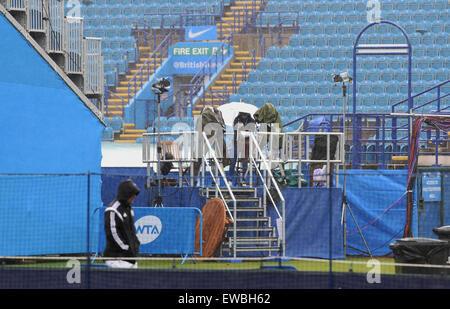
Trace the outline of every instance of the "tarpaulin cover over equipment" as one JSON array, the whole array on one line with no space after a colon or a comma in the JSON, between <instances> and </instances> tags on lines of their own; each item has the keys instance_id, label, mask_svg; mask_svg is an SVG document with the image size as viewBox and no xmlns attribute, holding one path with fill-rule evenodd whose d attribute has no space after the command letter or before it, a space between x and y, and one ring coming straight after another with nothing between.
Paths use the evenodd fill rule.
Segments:
<instances>
[{"instance_id":1,"label":"tarpaulin cover over equipment","mask_svg":"<svg viewBox=\"0 0 450 309\"><path fill-rule=\"evenodd\" d=\"M281 118L278 111L276 109L271 103L266 103L256 111L253 116L255 120L257 123L274 124L278 124L280 133L284 132L282 123ZM282 136L280 135L279 147L281 148L282 146ZM269 126L266 131L271 132L271 128Z\"/></svg>"},{"instance_id":2,"label":"tarpaulin cover over equipment","mask_svg":"<svg viewBox=\"0 0 450 309\"><path fill-rule=\"evenodd\" d=\"M449 242L430 238L402 238L393 243L390 244L390 248L394 251L395 263L424 264L445 265L448 258L449 246L450 248ZM440 273L443 269L422 267L397 266L396 271L400 273Z\"/></svg>"},{"instance_id":3,"label":"tarpaulin cover over equipment","mask_svg":"<svg viewBox=\"0 0 450 309\"><path fill-rule=\"evenodd\" d=\"M195 127L196 132L198 132L198 137L199 141L197 143L198 147L197 149L197 153L201 158L202 151L203 140L202 136L203 132L205 132L209 141L211 144L216 143L215 148L216 155L220 162L225 166L230 165L231 161L228 156L225 138L225 130L226 132L225 123L221 111L214 107L205 107L202 111L199 117L196 122ZM201 159L194 163L194 175L198 175L199 170L201 166ZM208 124L216 124L216 126L212 126L208 129L213 129L204 131ZM222 132L216 132L214 129L222 130ZM222 143L222 148L218 147L220 143Z\"/></svg>"},{"instance_id":4,"label":"tarpaulin cover over equipment","mask_svg":"<svg viewBox=\"0 0 450 309\"><path fill-rule=\"evenodd\" d=\"M223 201L218 198L213 198L206 203L202 209L203 227L202 248L201 257L212 257L216 255L223 241L229 225L231 224L231 220L226 217L225 207ZM200 251L200 218L198 218L196 225L196 236L195 245L196 251Z\"/></svg>"}]
</instances>

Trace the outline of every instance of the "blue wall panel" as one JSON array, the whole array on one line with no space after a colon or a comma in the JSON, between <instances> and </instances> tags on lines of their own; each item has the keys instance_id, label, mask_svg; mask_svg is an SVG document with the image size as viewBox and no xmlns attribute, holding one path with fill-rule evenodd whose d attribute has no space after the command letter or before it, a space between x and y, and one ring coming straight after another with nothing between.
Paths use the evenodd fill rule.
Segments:
<instances>
[{"instance_id":1,"label":"blue wall panel","mask_svg":"<svg viewBox=\"0 0 450 309\"><path fill-rule=\"evenodd\" d=\"M0 146L0 210L2 214L0 222L0 255L18 255L86 252L87 236L87 196L91 197L89 205L91 210L101 206L101 177L82 175L62 176L62 174L74 173L101 172L101 136L104 126L46 61L10 23L4 16L0 13L0 32L2 36L0 43ZM60 174L59 176L17 176L10 173L27 174L31 173Z\"/></svg>"}]
</instances>

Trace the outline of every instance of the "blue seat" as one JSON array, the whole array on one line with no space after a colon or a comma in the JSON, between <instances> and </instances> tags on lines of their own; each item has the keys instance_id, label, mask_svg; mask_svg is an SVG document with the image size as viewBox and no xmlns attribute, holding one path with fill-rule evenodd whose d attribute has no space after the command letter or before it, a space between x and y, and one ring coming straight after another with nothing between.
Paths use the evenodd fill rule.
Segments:
<instances>
[{"instance_id":1,"label":"blue seat","mask_svg":"<svg viewBox=\"0 0 450 309\"><path fill-rule=\"evenodd\" d=\"M291 69L296 67L297 59L292 57L288 58L283 59L282 64L282 69L286 71L290 70Z\"/></svg>"},{"instance_id":2,"label":"blue seat","mask_svg":"<svg viewBox=\"0 0 450 309\"><path fill-rule=\"evenodd\" d=\"M301 36L298 34L295 34L291 35L291 36L289 40L289 45L293 47L294 48L300 45L301 45Z\"/></svg>"},{"instance_id":3,"label":"blue seat","mask_svg":"<svg viewBox=\"0 0 450 309\"><path fill-rule=\"evenodd\" d=\"M286 77L286 81L291 82L296 82L300 80L299 71L294 68L296 67L292 67L292 69L288 71L287 70Z\"/></svg>"},{"instance_id":4,"label":"blue seat","mask_svg":"<svg viewBox=\"0 0 450 309\"><path fill-rule=\"evenodd\" d=\"M311 30L311 34L315 35L319 35L324 33L324 26L322 24L318 23L314 23L312 26Z\"/></svg>"},{"instance_id":5,"label":"blue seat","mask_svg":"<svg viewBox=\"0 0 450 309\"><path fill-rule=\"evenodd\" d=\"M319 16L318 12L312 11L310 11L306 17L306 22L314 24L314 23L318 23L319 21Z\"/></svg>"},{"instance_id":6,"label":"blue seat","mask_svg":"<svg viewBox=\"0 0 450 309\"><path fill-rule=\"evenodd\" d=\"M313 25L310 23L306 22L306 23L301 24L299 29L299 33L301 37L305 36L306 35L312 34Z\"/></svg>"},{"instance_id":7,"label":"blue seat","mask_svg":"<svg viewBox=\"0 0 450 309\"><path fill-rule=\"evenodd\" d=\"M257 70L252 70L248 73L247 77L247 81L250 82L259 82L261 77L261 71Z\"/></svg>"},{"instance_id":8,"label":"blue seat","mask_svg":"<svg viewBox=\"0 0 450 309\"><path fill-rule=\"evenodd\" d=\"M448 33L433 33L434 39L433 45L434 44L441 45L445 45L449 43L450 41L450 39Z\"/></svg>"},{"instance_id":9,"label":"blue seat","mask_svg":"<svg viewBox=\"0 0 450 309\"><path fill-rule=\"evenodd\" d=\"M440 52L441 48L440 46L435 44L431 44L426 47L426 56L429 57L435 57L440 56Z\"/></svg>"},{"instance_id":10,"label":"blue seat","mask_svg":"<svg viewBox=\"0 0 450 309\"><path fill-rule=\"evenodd\" d=\"M304 48L308 48L314 45L315 36L311 34L307 34L303 36L302 36L301 40L301 44ZM306 52L305 53L306 55Z\"/></svg>"},{"instance_id":11,"label":"blue seat","mask_svg":"<svg viewBox=\"0 0 450 309\"><path fill-rule=\"evenodd\" d=\"M365 57L360 57L360 60L358 59L361 65L361 68L365 70L375 69L376 63L376 57L372 56L363 56Z\"/></svg>"},{"instance_id":12,"label":"blue seat","mask_svg":"<svg viewBox=\"0 0 450 309\"><path fill-rule=\"evenodd\" d=\"M324 34L328 36L332 35L336 35L337 33L337 31L338 23L334 22L329 22L324 25Z\"/></svg>"},{"instance_id":13,"label":"blue seat","mask_svg":"<svg viewBox=\"0 0 450 309\"><path fill-rule=\"evenodd\" d=\"M394 80L398 82L402 82L407 80L408 76L407 75L407 70L405 69L394 70Z\"/></svg>"},{"instance_id":14,"label":"blue seat","mask_svg":"<svg viewBox=\"0 0 450 309\"><path fill-rule=\"evenodd\" d=\"M279 56L281 58L290 58L292 55L293 47L289 45L286 45L281 48Z\"/></svg>"},{"instance_id":15,"label":"blue seat","mask_svg":"<svg viewBox=\"0 0 450 309\"><path fill-rule=\"evenodd\" d=\"M316 93L316 88L317 84L313 81L308 81L310 82L305 82L302 87L303 89L302 93L308 96L312 95Z\"/></svg>"},{"instance_id":16,"label":"blue seat","mask_svg":"<svg viewBox=\"0 0 450 309\"><path fill-rule=\"evenodd\" d=\"M263 83L263 86L262 93L266 95L270 95L276 93L277 93L277 83L273 82L268 82L270 83Z\"/></svg>"},{"instance_id":17,"label":"blue seat","mask_svg":"<svg viewBox=\"0 0 450 309\"><path fill-rule=\"evenodd\" d=\"M346 35L350 33L350 23L340 23L342 24L338 24L337 27L336 31L337 33L338 34L342 36L342 35Z\"/></svg>"},{"instance_id":18,"label":"blue seat","mask_svg":"<svg viewBox=\"0 0 450 309\"><path fill-rule=\"evenodd\" d=\"M308 69L300 72L300 79L301 81L306 83L307 82L312 82L313 80L313 71Z\"/></svg>"},{"instance_id":19,"label":"blue seat","mask_svg":"<svg viewBox=\"0 0 450 309\"><path fill-rule=\"evenodd\" d=\"M371 93L379 94L380 93L384 93L385 89L385 82L381 81L376 81L371 84Z\"/></svg>"},{"instance_id":20,"label":"blue seat","mask_svg":"<svg viewBox=\"0 0 450 309\"><path fill-rule=\"evenodd\" d=\"M239 95L244 95L249 94L249 89L250 83L245 81L243 82L239 85L238 92Z\"/></svg>"},{"instance_id":21,"label":"blue seat","mask_svg":"<svg viewBox=\"0 0 450 309\"><path fill-rule=\"evenodd\" d=\"M321 33L319 34L313 35L313 45L314 45L320 48L321 47L328 47L328 39L329 35L327 34Z\"/></svg>"},{"instance_id":22,"label":"blue seat","mask_svg":"<svg viewBox=\"0 0 450 309\"><path fill-rule=\"evenodd\" d=\"M265 9L266 12L278 12L279 10L279 3L276 1L269 1L266 6Z\"/></svg>"},{"instance_id":23,"label":"blue seat","mask_svg":"<svg viewBox=\"0 0 450 309\"><path fill-rule=\"evenodd\" d=\"M272 60L271 58L270 65L270 69L275 71L280 70L282 66L282 62L280 58L273 58Z\"/></svg>"},{"instance_id":24,"label":"blue seat","mask_svg":"<svg viewBox=\"0 0 450 309\"><path fill-rule=\"evenodd\" d=\"M434 82L435 80L435 70L430 68L428 69L424 69L422 72L421 76L421 80L428 82Z\"/></svg>"},{"instance_id":25,"label":"blue seat","mask_svg":"<svg viewBox=\"0 0 450 309\"><path fill-rule=\"evenodd\" d=\"M449 5L447 1L443 0L444 1L435 1L434 4L434 9L436 10L440 10L438 11L444 12L449 9Z\"/></svg>"},{"instance_id":26,"label":"blue seat","mask_svg":"<svg viewBox=\"0 0 450 309\"><path fill-rule=\"evenodd\" d=\"M365 77L364 79L369 81L374 82L379 80L379 76L380 72L376 69L372 69L374 70L367 70L365 73Z\"/></svg>"},{"instance_id":27,"label":"blue seat","mask_svg":"<svg viewBox=\"0 0 450 309\"><path fill-rule=\"evenodd\" d=\"M318 83L316 87L316 93L322 96L328 96L330 93L330 87L332 87L330 82L325 81L321 81L323 82Z\"/></svg>"},{"instance_id":28,"label":"blue seat","mask_svg":"<svg viewBox=\"0 0 450 309\"><path fill-rule=\"evenodd\" d=\"M303 71L308 69L309 67L309 62L307 58L305 57L301 57L303 58L296 58L296 62L295 69L300 70L298 71Z\"/></svg>"},{"instance_id":29,"label":"blue seat","mask_svg":"<svg viewBox=\"0 0 450 309\"><path fill-rule=\"evenodd\" d=\"M277 93L272 93L274 94L270 94L268 98L268 101L274 105L275 106L279 106L281 101L281 95Z\"/></svg>"},{"instance_id":30,"label":"blue seat","mask_svg":"<svg viewBox=\"0 0 450 309\"><path fill-rule=\"evenodd\" d=\"M267 70L262 71L260 77L260 81L263 82L269 82L273 81L273 77L275 73L275 72L269 69L265 69Z\"/></svg>"},{"instance_id":31,"label":"blue seat","mask_svg":"<svg viewBox=\"0 0 450 309\"><path fill-rule=\"evenodd\" d=\"M366 24L360 23L355 23L354 20L351 24L350 22L350 33L354 36L358 35L363 29L365 25Z\"/></svg>"},{"instance_id":32,"label":"blue seat","mask_svg":"<svg viewBox=\"0 0 450 309\"><path fill-rule=\"evenodd\" d=\"M267 97L265 95L261 94L256 94L258 95L254 95L253 100L253 105L254 105L259 108L260 107L262 107L267 101Z\"/></svg>"},{"instance_id":33,"label":"blue seat","mask_svg":"<svg viewBox=\"0 0 450 309\"><path fill-rule=\"evenodd\" d=\"M424 56L418 56L413 60L416 60L412 63L414 63L414 67L421 70L426 69L428 69L430 66L430 57Z\"/></svg>"},{"instance_id":34,"label":"blue seat","mask_svg":"<svg viewBox=\"0 0 450 309\"><path fill-rule=\"evenodd\" d=\"M448 44L441 45L439 49L439 56L444 57L446 59L448 59L450 56L450 44L446 43Z\"/></svg>"},{"instance_id":35,"label":"blue seat","mask_svg":"<svg viewBox=\"0 0 450 309\"><path fill-rule=\"evenodd\" d=\"M399 92L399 88L397 84L391 82L391 83L386 84L385 90L387 94L391 95L396 94Z\"/></svg>"},{"instance_id":36,"label":"blue seat","mask_svg":"<svg viewBox=\"0 0 450 309\"><path fill-rule=\"evenodd\" d=\"M116 117L118 116L111 118L110 124L113 131L114 132L120 132L122 130L123 126L123 121L121 117Z\"/></svg>"},{"instance_id":37,"label":"blue seat","mask_svg":"<svg viewBox=\"0 0 450 309\"><path fill-rule=\"evenodd\" d=\"M340 71L341 72L348 71L349 67L350 69L350 64L348 59L343 57L339 58L336 58L336 69Z\"/></svg>"},{"instance_id":38,"label":"blue seat","mask_svg":"<svg viewBox=\"0 0 450 309\"><path fill-rule=\"evenodd\" d=\"M325 46L323 47L319 47L318 52L318 57L323 58L330 58L332 55L330 50L329 47L325 47Z\"/></svg>"},{"instance_id":39,"label":"blue seat","mask_svg":"<svg viewBox=\"0 0 450 309\"><path fill-rule=\"evenodd\" d=\"M237 93L235 94L231 94L229 97L229 102L240 102L241 98L241 96Z\"/></svg>"},{"instance_id":40,"label":"blue seat","mask_svg":"<svg viewBox=\"0 0 450 309\"><path fill-rule=\"evenodd\" d=\"M113 127L108 126L103 130L102 135L102 140L107 141L113 141L114 139L114 132L112 128Z\"/></svg>"},{"instance_id":41,"label":"blue seat","mask_svg":"<svg viewBox=\"0 0 450 309\"><path fill-rule=\"evenodd\" d=\"M162 16L160 15L154 15L150 16L150 27L156 29L158 29L162 27Z\"/></svg>"},{"instance_id":42,"label":"blue seat","mask_svg":"<svg viewBox=\"0 0 450 309\"><path fill-rule=\"evenodd\" d=\"M304 58L306 55L306 48L305 48L302 46L296 46L293 48L292 55L295 58Z\"/></svg>"},{"instance_id":43,"label":"blue seat","mask_svg":"<svg viewBox=\"0 0 450 309\"><path fill-rule=\"evenodd\" d=\"M323 70L324 70L328 72L332 72L335 68L335 58L329 58L327 59L322 59L322 66Z\"/></svg>"},{"instance_id":44,"label":"blue seat","mask_svg":"<svg viewBox=\"0 0 450 309\"><path fill-rule=\"evenodd\" d=\"M262 58L258 63L257 68L258 70L263 71L270 69L271 69L271 59L266 58Z\"/></svg>"},{"instance_id":45,"label":"blue seat","mask_svg":"<svg viewBox=\"0 0 450 309\"><path fill-rule=\"evenodd\" d=\"M280 106L292 106L293 104L293 96L291 94L287 93L285 94L281 94L280 102Z\"/></svg>"},{"instance_id":46,"label":"blue seat","mask_svg":"<svg viewBox=\"0 0 450 309\"><path fill-rule=\"evenodd\" d=\"M420 0L419 9L422 10L433 10L434 8L434 0L422 0L421 2Z\"/></svg>"},{"instance_id":47,"label":"blue seat","mask_svg":"<svg viewBox=\"0 0 450 309\"><path fill-rule=\"evenodd\" d=\"M368 81L362 81L358 83L358 93L362 95L365 95L371 93L371 83Z\"/></svg>"},{"instance_id":48,"label":"blue seat","mask_svg":"<svg viewBox=\"0 0 450 309\"><path fill-rule=\"evenodd\" d=\"M346 52L347 48L339 45L332 48L332 53L335 59L336 58L345 58L346 56Z\"/></svg>"},{"instance_id":49,"label":"blue seat","mask_svg":"<svg viewBox=\"0 0 450 309\"><path fill-rule=\"evenodd\" d=\"M326 11L319 14L319 18L318 22L319 22L325 25L329 23L333 22L334 14L331 12Z\"/></svg>"},{"instance_id":50,"label":"blue seat","mask_svg":"<svg viewBox=\"0 0 450 309\"><path fill-rule=\"evenodd\" d=\"M319 95L315 94L312 94L308 96L308 105L314 109L312 110L316 110L316 112L322 112L320 111L322 110L318 111L318 107L321 107L321 97Z\"/></svg>"},{"instance_id":51,"label":"blue seat","mask_svg":"<svg viewBox=\"0 0 450 309\"><path fill-rule=\"evenodd\" d=\"M346 14L345 12L337 11L332 11L333 15L333 22L337 24L345 23Z\"/></svg>"},{"instance_id":52,"label":"blue seat","mask_svg":"<svg viewBox=\"0 0 450 309\"><path fill-rule=\"evenodd\" d=\"M303 107L307 106L307 99L305 95L303 94L298 94L300 95L295 95L293 101L293 105L295 105L297 107Z\"/></svg>"},{"instance_id":53,"label":"blue seat","mask_svg":"<svg viewBox=\"0 0 450 309\"><path fill-rule=\"evenodd\" d=\"M443 68L438 69L434 69L436 70L435 74L436 73L435 77L437 82L443 82L449 79L450 77L448 70L449 69Z\"/></svg>"},{"instance_id":54,"label":"blue seat","mask_svg":"<svg viewBox=\"0 0 450 309\"><path fill-rule=\"evenodd\" d=\"M283 70L277 70L279 71L274 71L273 80L275 82L282 82L286 81L287 72Z\"/></svg>"},{"instance_id":55,"label":"blue seat","mask_svg":"<svg viewBox=\"0 0 450 309\"><path fill-rule=\"evenodd\" d=\"M266 56L268 58L278 58L280 55L280 47L278 46L271 46L270 48L269 46Z\"/></svg>"},{"instance_id":56,"label":"blue seat","mask_svg":"<svg viewBox=\"0 0 450 309\"><path fill-rule=\"evenodd\" d=\"M355 36L352 34L347 33L342 35L341 34L340 43L343 47L353 47L354 43Z\"/></svg>"},{"instance_id":57,"label":"blue seat","mask_svg":"<svg viewBox=\"0 0 450 309\"><path fill-rule=\"evenodd\" d=\"M322 14L321 15L329 13L329 5L328 3L320 2L316 2L318 3L314 3L315 8L316 9L314 10L318 12Z\"/></svg>"},{"instance_id":58,"label":"blue seat","mask_svg":"<svg viewBox=\"0 0 450 309\"><path fill-rule=\"evenodd\" d=\"M300 86L298 82L286 82L289 83L290 90L289 91L290 94L295 96L298 95L302 94L302 90L303 90L301 86Z\"/></svg>"},{"instance_id":59,"label":"blue seat","mask_svg":"<svg viewBox=\"0 0 450 309\"><path fill-rule=\"evenodd\" d=\"M366 95L361 96L361 100L360 105L365 106L371 106L376 105L376 98L375 94L371 93L364 94Z\"/></svg>"},{"instance_id":60,"label":"blue seat","mask_svg":"<svg viewBox=\"0 0 450 309\"><path fill-rule=\"evenodd\" d=\"M263 87L264 83L260 82L249 83L249 93L254 95L258 95L262 93L263 91Z\"/></svg>"},{"instance_id":61,"label":"blue seat","mask_svg":"<svg viewBox=\"0 0 450 309\"><path fill-rule=\"evenodd\" d=\"M328 79L329 75L329 73L323 70L313 70L313 81L319 82L326 81Z\"/></svg>"},{"instance_id":62,"label":"blue seat","mask_svg":"<svg viewBox=\"0 0 450 309\"><path fill-rule=\"evenodd\" d=\"M278 84L278 93L283 96L284 95L289 94L290 92L290 84L286 82L282 82Z\"/></svg>"},{"instance_id":63,"label":"blue seat","mask_svg":"<svg viewBox=\"0 0 450 309\"><path fill-rule=\"evenodd\" d=\"M314 71L317 70L321 70L322 66L322 59L318 57L314 57L309 59L309 63L308 67L309 69Z\"/></svg>"},{"instance_id":64,"label":"blue seat","mask_svg":"<svg viewBox=\"0 0 450 309\"><path fill-rule=\"evenodd\" d=\"M318 47L312 46L310 47L306 50L306 56L307 58L311 58L318 57L318 49L319 51Z\"/></svg>"},{"instance_id":65,"label":"blue seat","mask_svg":"<svg viewBox=\"0 0 450 309\"><path fill-rule=\"evenodd\" d=\"M387 69L382 70L380 76L380 80L384 81L385 82L392 82L394 78L394 70L389 68L385 68Z\"/></svg>"}]
</instances>

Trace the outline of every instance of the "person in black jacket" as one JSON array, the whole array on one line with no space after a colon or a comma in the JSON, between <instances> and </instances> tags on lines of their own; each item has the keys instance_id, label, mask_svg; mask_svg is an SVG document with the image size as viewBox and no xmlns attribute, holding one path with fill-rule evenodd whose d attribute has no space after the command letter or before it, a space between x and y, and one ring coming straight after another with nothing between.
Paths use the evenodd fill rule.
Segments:
<instances>
[{"instance_id":1,"label":"person in black jacket","mask_svg":"<svg viewBox=\"0 0 450 309\"><path fill-rule=\"evenodd\" d=\"M140 243L137 237L134 222L134 213L131 206L134 200L140 191L138 187L132 180L128 179L119 184L116 198L111 203L106 209L104 215L105 224L106 244L103 254L104 257L137 257L139 249ZM120 260L117 259L106 261L106 264L111 267L128 268L137 268L137 261L129 260Z\"/></svg>"},{"instance_id":2,"label":"person in black jacket","mask_svg":"<svg viewBox=\"0 0 450 309\"><path fill-rule=\"evenodd\" d=\"M243 112L239 112L235 118L233 122L233 129L234 133L233 142L233 158L232 162L230 166L229 174L232 182L233 182L236 171L235 172L236 165L239 159L243 159L243 161L248 160L249 154L249 139L247 136L245 139L238 135L242 131L249 131L254 132L256 129L256 124L250 113ZM247 168L247 164L244 162L243 163L244 170ZM239 153L238 149L245 152L243 153Z\"/></svg>"}]
</instances>

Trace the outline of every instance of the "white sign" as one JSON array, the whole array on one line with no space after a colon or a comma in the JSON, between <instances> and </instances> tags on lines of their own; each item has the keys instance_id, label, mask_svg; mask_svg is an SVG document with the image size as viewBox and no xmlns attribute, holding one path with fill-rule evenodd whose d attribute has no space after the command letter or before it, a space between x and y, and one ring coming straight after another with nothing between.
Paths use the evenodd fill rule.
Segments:
<instances>
[{"instance_id":1,"label":"white sign","mask_svg":"<svg viewBox=\"0 0 450 309\"><path fill-rule=\"evenodd\" d=\"M142 245L147 244L155 240L160 235L162 228L162 223L158 217L149 215L150 216L145 216L141 218L135 222L136 233L139 240Z\"/></svg>"}]
</instances>

